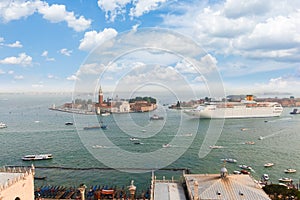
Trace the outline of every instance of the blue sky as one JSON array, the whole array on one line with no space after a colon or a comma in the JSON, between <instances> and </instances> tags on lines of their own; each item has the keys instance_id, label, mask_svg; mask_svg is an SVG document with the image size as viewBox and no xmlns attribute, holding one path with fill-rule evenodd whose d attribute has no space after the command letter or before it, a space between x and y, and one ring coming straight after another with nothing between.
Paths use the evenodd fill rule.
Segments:
<instances>
[{"instance_id":1,"label":"blue sky","mask_svg":"<svg viewBox=\"0 0 300 200\"><path fill-rule=\"evenodd\" d=\"M179 0L175 1L161 0L61 0L18 0L14 1L2 0L0 4L0 92L72 92L76 81L92 50L111 38L119 36L125 31L134 31L149 27L156 27L172 30L194 40L198 44L207 52L207 58L216 65L222 79L226 94L246 94L251 93L259 95L269 93L300 96L300 78L300 1L267 0L263 1L255 0L251 1L241 0L207 1ZM191 87L198 87L197 80L202 79L199 84L203 83L203 78L185 74L190 68L182 63L178 63L172 67L166 66L161 71L156 65L147 66L163 74L172 74L176 70L172 80L175 84L176 73L182 73L185 79L190 79ZM140 71L140 73L133 73L127 78L114 77L113 73L106 77L106 83L113 85L120 82L130 84L131 79L136 83L149 77L149 71ZM170 77L154 76L152 71L151 81ZM141 66L141 63L135 63L134 67ZM107 85L107 90L112 89Z\"/></svg>"}]
</instances>

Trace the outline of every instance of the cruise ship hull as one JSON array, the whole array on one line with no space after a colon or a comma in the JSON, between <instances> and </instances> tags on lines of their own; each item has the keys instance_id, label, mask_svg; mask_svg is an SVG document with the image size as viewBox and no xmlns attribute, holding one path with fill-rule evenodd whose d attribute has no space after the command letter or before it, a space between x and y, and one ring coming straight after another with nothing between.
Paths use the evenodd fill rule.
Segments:
<instances>
[{"instance_id":1,"label":"cruise ship hull","mask_svg":"<svg viewBox=\"0 0 300 200\"><path fill-rule=\"evenodd\" d=\"M274 105L266 107L255 107L239 106L227 108L227 107L223 108L219 108L216 106L199 106L201 107L193 110L185 110L184 112L189 115L196 118L253 118L272 117L276 117L280 116L283 110L280 104L274 104Z\"/></svg>"}]
</instances>

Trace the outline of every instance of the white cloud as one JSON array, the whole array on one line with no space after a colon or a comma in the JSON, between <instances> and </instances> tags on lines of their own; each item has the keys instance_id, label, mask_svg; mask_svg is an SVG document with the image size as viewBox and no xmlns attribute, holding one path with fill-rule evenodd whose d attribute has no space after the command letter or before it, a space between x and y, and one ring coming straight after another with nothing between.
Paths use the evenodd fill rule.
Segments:
<instances>
[{"instance_id":1,"label":"white cloud","mask_svg":"<svg viewBox=\"0 0 300 200\"><path fill-rule=\"evenodd\" d=\"M123 77L120 81L124 81L124 83L129 84L133 84L133 85L142 83L151 82L164 83L176 81L182 79L182 75L177 72L174 68L170 66L168 67L164 67L157 65L153 67L145 66L141 63L137 63L137 66L128 74Z\"/></svg>"},{"instance_id":2,"label":"white cloud","mask_svg":"<svg viewBox=\"0 0 300 200\"><path fill-rule=\"evenodd\" d=\"M11 70L7 72L9 73L7 74L11 74L10 75L15 73L13 72L15 71Z\"/></svg>"},{"instance_id":3,"label":"white cloud","mask_svg":"<svg viewBox=\"0 0 300 200\"><path fill-rule=\"evenodd\" d=\"M42 2L38 1L33 1L35 2L29 1L15 1L5 0L0 3L0 16L3 20L5 23L10 21L13 20L17 20L23 17L27 17L31 15L35 12L36 12L37 7L41 6Z\"/></svg>"},{"instance_id":4,"label":"white cloud","mask_svg":"<svg viewBox=\"0 0 300 200\"><path fill-rule=\"evenodd\" d=\"M284 1L279 2L275 0L257 1L259 0L249 1L227 0L214 3L216 4L200 3L196 2L191 4L172 5L171 8L177 14L162 14L163 20L163 25L167 27L171 27L195 39L206 51L225 56L227 55L253 59L276 59L287 62L295 62L299 61L300 43L300 20L300 1L294 1L290 2Z\"/></svg>"},{"instance_id":5,"label":"white cloud","mask_svg":"<svg viewBox=\"0 0 300 200\"><path fill-rule=\"evenodd\" d=\"M24 79L24 76L22 75L15 75L14 78L16 80L20 80Z\"/></svg>"},{"instance_id":6,"label":"white cloud","mask_svg":"<svg viewBox=\"0 0 300 200\"><path fill-rule=\"evenodd\" d=\"M64 55L67 56L71 56L72 50L68 50L65 48L64 48L59 51L59 52Z\"/></svg>"},{"instance_id":7,"label":"white cloud","mask_svg":"<svg viewBox=\"0 0 300 200\"><path fill-rule=\"evenodd\" d=\"M48 51L44 51L41 55L41 56L46 57L48 56Z\"/></svg>"},{"instance_id":8,"label":"white cloud","mask_svg":"<svg viewBox=\"0 0 300 200\"><path fill-rule=\"evenodd\" d=\"M4 22L8 22L13 20L17 20L32 15L37 12L43 15L43 18L53 23L58 23L63 21L67 22L68 27L72 28L77 32L86 30L91 24L91 20L85 18L81 16L77 18L73 12L67 12L65 5L60 5L56 4L50 5L47 2L38 0L34 1L28 1L20 0L18 1L5 1L0 3L0 17Z\"/></svg>"},{"instance_id":9,"label":"white cloud","mask_svg":"<svg viewBox=\"0 0 300 200\"><path fill-rule=\"evenodd\" d=\"M20 41L16 41L16 42L11 44L7 44L8 47L17 48L22 48L23 46Z\"/></svg>"},{"instance_id":10,"label":"white cloud","mask_svg":"<svg viewBox=\"0 0 300 200\"><path fill-rule=\"evenodd\" d=\"M134 2L135 5L136 6L130 9L130 13L129 15L133 17L139 17L146 13L150 12L152 10L156 10L159 6L161 4L166 2L168 0L139 0Z\"/></svg>"},{"instance_id":11,"label":"white cloud","mask_svg":"<svg viewBox=\"0 0 300 200\"><path fill-rule=\"evenodd\" d=\"M236 41L236 47L243 49L260 49L269 50L288 49L292 48L299 47L300 43L300 31L298 27L300 27L300 20L299 22L300 14L300 10L296 11L298 12L293 13L288 16L278 16L270 18L263 22L258 23L250 34L242 37Z\"/></svg>"},{"instance_id":12,"label":"white cloud","mask_svg":"<svg viewBox=\"0 0 300 200\"><path fill-rule=\"evenodd\" d=\"M275 93L279 93L283 92L293 94L299 94L298 88L300 87L300 82L299 78L293 77L284 77L280 76L280 77L271 78L268 82L264 83L256 83L255 85L259 93L271 93L269 92ZM293 87L290 86L292 85Z\"/></svg>"},{"instance_id":13,"label":"white cloud","mask_svg":"<svg viewBox=\"0 0 300 200\"><path fill-rule=\"evenodd\" d=\"M111 28L105 28L102 32L90 31L85 33L84 38L81 40L80 41L79 49L82 50L87 50L85 51L91 50L95 47L110 39L114 38L118 33L115 29Z\"/></svg>"},{"instance_id":14,"label":"white cloud","mask_svg":"<svg viewBox=\"0 0 300 200\"><path fill-rule=\"evenodd\" d=\"M136 24L132 26L132 31L135 32L136 32L138 28L140 25L141 24Z\"/></svg>"},{"instance_id":15,"label":"white cloud","mask_svg":"<svg viewBox=\"0 0 300 200\"><path fill-rule=\"evenodd\" d=\"M55 58L52 58L48 57L48 51L45 50L41 55L41 56L46 58L46 61L55 61Z\"/></svg>"},{"instance_id":16,"label":"white cloud","mask_svg":"<svg viewBox=\"0 0 300 200\"><path fill-rule=\"evenodd\" d=\"M74 81L78 80L78 77L76 75L72 75L66 78L66 79L70 81Z\"/></svg>"},{"instance_id":17,"label":"white cloud","mask_svg":"<svg viewBox=\"0 0 300 200\"><path fill-rule=\"evenodd\" d=\"M25 54L27 53L22 53L17 56L19 57L13 57L15 56L5 58L2 60L0 60L0 64L4 64L17 65L27 66L32 64L32 57L27 55Z\"/></svg>"},{"instance_id":18,"label":"white cloud","mask_svg":"<svg viewBox=\"0 0 300 200\"><path fill-rule=\"evenodd\" d=\"M129 4L130 5L129 16L131 16L131 18L135 17L139 17L146 13L150 12L150 11L158 9L160 5L166 2L168 0L98 0L98 5L106 14L106 19L113 22L118 15L124 16L127 12L126 8Z\"/></svg>"},{"instance_id":19,"label":"white cloud","mask_svg":"<svg viewBox=\"0 0 300 200\"><path fill-rule=\"evenodd\" d=\"M194 82L198 82L203 83L207 82L207 79L203 76L198 76L192 81Z\"/></svg>"},{"instance_id":20,"label":"white cloud","mask_svg":"<svg viewBox=\"0 0 300 200\"><path fill-rule=\"evenodd\" d=\"M0 75L3 74L5 74L5 70L4 72L1 68L0 71Z\"/></svg>"},{"instance_id":21,"label":"white cloud","mask_svg":"<svg viewBox=\"0 0 300 200\"><path fill-rule=\"evenodd\" d=\"M91 23L91 20L87 20L82 16L81 16L78 18L76 18L73 12L70 12L66 11L66 9L65 5L62 5L54 4L50 6L46 3L44 3L42 7L41 5L38 9L38 12L42 14L44 18L48 20L53 23L57 23L59 22L66 21L68 25L68 27L72 28L76 31L78 32L83 31L90 27Z\"/></svg>"},{"instance_id":22,"label":"white cloud","mask_svg":"<svg viewBox=\"0 0 300 200\"><path fill-rule=\"evenodd\" d=\"M5 46L7 46L13 48L22 48L23 46L20 41L15 41L14 43L8 44L2 43L5 41L3 37L0 37L0 45Z\"/></svg>"},{"instance_id":23,"label":"white cloud","mask_svg":"<svg viewBox=\"0 0 300 200\"><path fill-rule=\"evenodd\" d=\"M98 6L103 10L106 12L106 19L112 21L112 23L115 19L117 15L123 14L127 11L126 10L125 6L131 2L133 0L98 0Z\"/></svg>"},{"instance_id":24,"label":"white cloud","mask_svg":"<svg viewBox=\"0 0 300 200\"><path fill-rule=\"evenodd\" d=\"M224 8L224 12L227 17L232 18L236 18L244 16L251 16L258 15L262 15L269 11L271 8L271 1L267 0L262 1L260 0L243 1L239 0L227 0L225 3Z\"/></svg>"},{"instance_id":25,"label":"white cloud","mask_svg":"<svg viewBox=\"0 0 300 200\"><path fill-rule=\"evenodd\" d=\"M79 76L85 74L98 75L102 73L104 71L105 67L103 64L94 63L91 63L87 64L83 64L77 72L76 75Z\"/></svg>"}]
</instances>

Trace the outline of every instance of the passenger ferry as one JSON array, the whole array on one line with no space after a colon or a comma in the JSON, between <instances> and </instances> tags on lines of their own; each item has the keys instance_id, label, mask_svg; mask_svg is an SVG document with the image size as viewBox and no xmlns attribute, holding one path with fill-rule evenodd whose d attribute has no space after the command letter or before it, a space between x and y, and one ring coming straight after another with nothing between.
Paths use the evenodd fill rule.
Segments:
<instances>
[{"instance_id":1,"label":"passenger ferry","mask_svg":"<svg viewBox=\"0 0 300 200\"><path fill-rule=\"evenodd\" d=\"M276 117L280 116L283 110L281 104L274 102L258 102L254 101L252 95L247 95L246 100L242 100L241 102L212 102L204 104L199 106L195 109L189 110L185 110L184 112L189 115L193 117L200 118L243 118L266 117Z\"/></svg>"},{"instance_id":2,"label":"passenger ferry","mask_svg":"<svg viewBox=\"0 0 300 200\"><path fill-rule=\"evenodd\" d=\"M51 154L41 154L37 155L26 155L23 157L22 158L23 161L28 161L41 160L45 160L52 159L53 157L53 155Z\"/></svg>"}]
</instances>

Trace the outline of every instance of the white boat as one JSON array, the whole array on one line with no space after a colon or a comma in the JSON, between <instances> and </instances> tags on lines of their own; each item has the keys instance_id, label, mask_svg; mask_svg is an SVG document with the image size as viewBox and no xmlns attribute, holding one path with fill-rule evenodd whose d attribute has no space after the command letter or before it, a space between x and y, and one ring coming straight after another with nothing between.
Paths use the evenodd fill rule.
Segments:
<instances>
[{"instance_id":1,"label":"white boat","mask_svg":"<svg viewBox=\"0 0 300 200\"><path fill-rule=\"evenodd\" d=\"M132 137L131 136L130 141L138 141L140 139Z\"/></svg>"},{"instance_id":2,"label":"white boat","mask_svg":"<svg viewBox=\"0 0 300 200\"><path fill-rule=\"evenodd\" d=\"M269 175L267 174L263 174L262 176L262 180L267 181L269 180Z\"/></svg>"},{"instance_id":3,"label":"white boat","mask_svg":"<svg viewBox=\"0 0 300 200\"><path fill-rule=\"evenodd\" d=\"M5 123L1 122L0 123L0 129L7 128L7 125Z\"/></svg>"},{"instance_id":4,"label":"white boat","mask_svg":"<svg viewBox=\"0 0 300 200\"><path fill-rule=\"evenodd\" d=\"M53 158L52 154L40 154L38 155L26 155L23 157L22 158L23 161L27 161L42 160L46 160L51 159Z\"/></svg>"},{"instance_id":5,"label":"white boat","mask_svg":"<svg viewBox=\"0 0 300 200\"><path fill-rule=\"evenodd\" d=\"M159 116L155 114L149 118L151 119L149 120L162 120L165 118L160 116Z\"/></svg>"},{"instance_id":6,"label":"white boat","mask_svg":"<svg viewBox=\"0 0 300 200\"><path fill-rule=\"evenodd\" d=\"M295 169L287 168L289 169L285 169L284 172L287 173L295 173L296 171L296 169Z\"/></svg>"},{"instance_id":7,"label":"white boat","mask_svg":"<svg viewBox=\"0 0 300 200\"><path fill-rule=\"evenodd\" d=\"M257 139L261 140L265 139L261 136Z\"/></svg>"},{"instance_id":8,"label":"white boat","mask_svg":"<svg viewBox=\"0 0 300 200\"><path fill-rule=\"evenodd\" d=\"M276 117L280 116L283 110L281 104L274 102L258 102L254 101L252 95L248 95L246 99L239 102L210 102L199 106L195 109L188 110L184 110L185 113L193 117L200 118L243 118L266 117Z\"/></svg>"},{"instance_id":9,"label":"white boat","mask_svg":"<svg viewBox=\"0 0 300 200\"><path fill-rule=\"evenodd\" d=\"M238 166L242 169L252 170L252 167L245 165L240 165Z\"/></svg>"},{"instance_id":10,"label":"white boat","mask_svg":"<svg viewBox=\"0 0 300 200\"><path fill-rule=\"evenodd\" d=\"M101 113L101 116L109 116L111 114L108 112L103 112L105 113Z\"/></svg>"},{"instance_id":11,"label":"white boat","mask_svg":"<svg viewBox=\"0 0 300 200\"><path fill-rule=\"evenodd\" d=\"M212 145L210 146L209 147L209 148L214 149L219 149L224 147L222 146Z\"/></svg>"},{"instance_id":12,"label":"white boat","mask_svg":"<svg viewBox=\"0 0 300 200\"><path fill-rule=\"evenodd\" d=\"M241 174L241 172L236 170L232 172L234 173L232 174Z\"/></svg>"},{"instance_id":13,"label":"white boat","mask_svg":"<svg viewBox=\"0 0 300 200\"><path fill-rule=\"evenodd\" d=\"M282 178L278 179L280 182L289 182L294 181L290 178Z\"/></svg>"},{"instance_id":14,"label":"white boat","mask_svg":"<svg viewBox=\"0 0 300 200\"><path fill-rule=\"evenodd\" d=\"M229 163L236 163L237 161L237 160L230 158L225 158L227 159L222 159L220 160L224 162L225 161Z\"/></svg>"},{"instance_id":15,"label":"white boat","mask_svg":"<svg viewBox=\"0 0 300 200\"><path fill-rule=\"evenodd\" d=\"M91 147L97 149L100 148L106 148L106 146L98 145L94 145Z\"/></svg>"},{"instance_id":16,"label":"white boat","mask_svg":"<svg viewBox=\"0 0 300 200\"><path fill-rule=\"evenodd\" d=\"M162 147L165 148L171 147L171 144L163 144Z\"/></svg>"},{"instance_id":17,"label":"white boat","mask_svg":"<svg viewBox=\"0 0 300 200\"><path fill-rule=\"evenodd\" d=\"M265 166L263 167L271 167L275 164L273 163L267 163L263 165Z\"/></svg>"}]
</instances>

